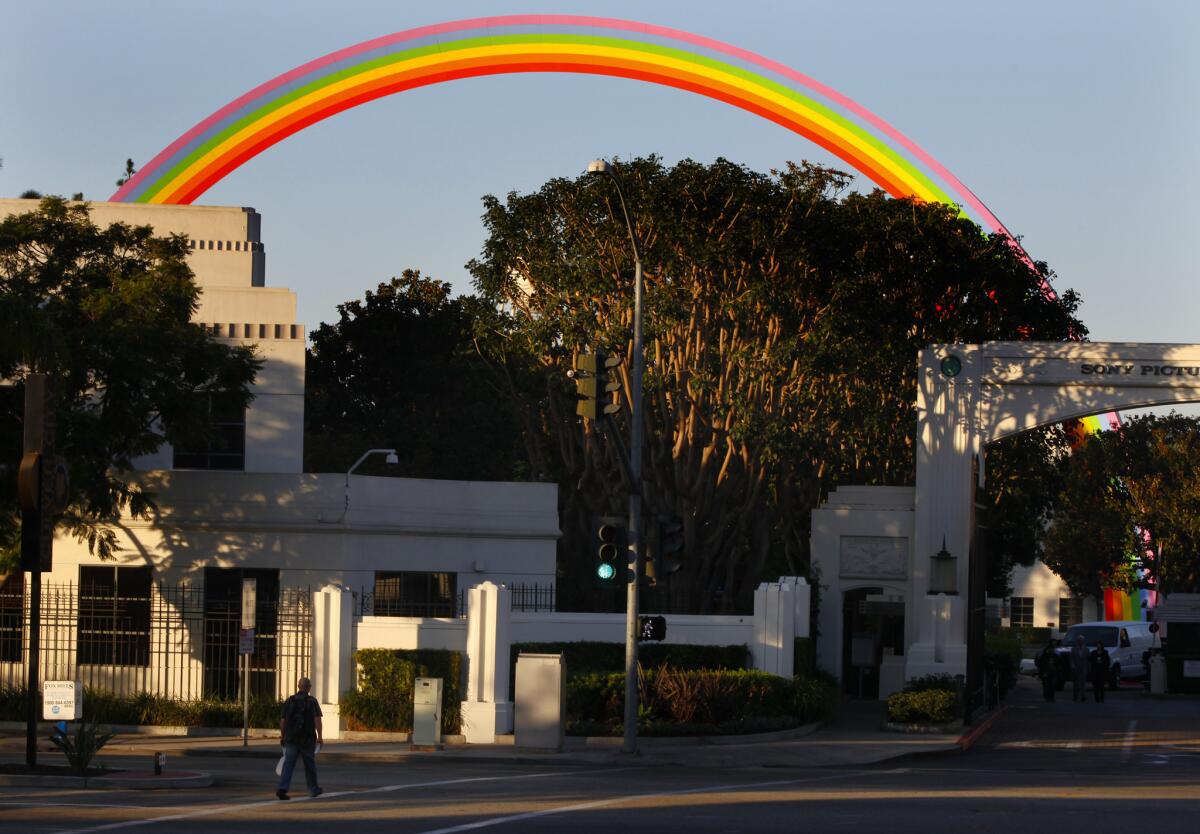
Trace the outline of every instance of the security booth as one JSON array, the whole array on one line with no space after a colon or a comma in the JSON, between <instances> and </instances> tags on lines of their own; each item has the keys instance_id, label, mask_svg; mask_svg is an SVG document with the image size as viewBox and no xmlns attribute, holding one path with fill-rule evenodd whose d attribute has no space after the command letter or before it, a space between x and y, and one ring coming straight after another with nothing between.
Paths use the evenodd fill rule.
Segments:
<instances>
[{"instance_id":1,"label":"security booth","mask_svg":"<svg viewBox=\"0 0 1200 834\"><path fill-rule=\"evenodd\" d=\"M1172 593L1161 600L1155 611L1155 621L1165 628L1158 634L1167 636L1162 640L1166 658L1167 692L1200 694L1200 594Z\"/></svg>"}]
</instances>

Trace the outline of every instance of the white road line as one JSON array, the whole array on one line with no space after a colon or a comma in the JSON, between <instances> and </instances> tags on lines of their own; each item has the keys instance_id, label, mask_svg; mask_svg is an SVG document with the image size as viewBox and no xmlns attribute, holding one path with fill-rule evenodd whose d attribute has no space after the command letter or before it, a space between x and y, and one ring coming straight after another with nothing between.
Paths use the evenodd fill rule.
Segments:
<instances>
[{"instance_id":1,"label":"white road line","mask_svg":"<svg viewBox=\"0 0 1200 834\"><path fill-rule=\"evenodd\" d=\"M632 794L536 811L487 819L459 825L420 832L420 834L451 834L511 823L521 822L541 817L578 812L633 801L720 791L746 790L794 784L822 782L861 776L862 772L856 771L831 776L770 781L766 782L711 786L645 794Z\"/></svg>"},{"instance_id":2,"label":"white road line","mask_svg":"<svg viewBox=\"0 0 1200 834\"><path fill-rule=\"evenodd\" d=\"M152 810L154 806L140 806L109 803L87 803L65 802L52 800L46 801L31 801L0 801L0 807L50 807L54 808L65 807L130 809L135 810Z\"/></svg>"},{"instance_id":3,"label":"white road line","mask_svg":"<svg viewBox=\"0 0 1200 834\"><path fill-rule=\"evenodd\" d=\"M1066 744L1065 749L1073 751L1079 751L1082 747L1082 742L1077 740Z\"/></svg>"},{"instance_id":4,"label":"white road line","mask_svg":"<svg viewBox=\"0 0 1200 834\"><path fill-rule=\"evenodd\" d=\"M283 806L311 800L313 798L297 796L288 803L275 799L203 808L199 810L144 819L125 821L81 828L60 830L54 834L84 834L88 832L107 831L197 818L257 808ZM327 792L322 795L322 801L342 796L363 795L379 792L399 791L459 784L539 778L548 778L571 774L585 774L601 772L617 772L629 768L605 768L601 770L567 770L548 773L542 772L525 774L466 778L417 783L398 784L356 791Z\"/></svg>"},{"instance_id":5,"label":"white road line","mask_svg":"<svg viewBox=\"0 0 1200 834\"><path fill-rule=\"evenodd\" d=\"M1132 753L1132 748L1138 722L1135 718L1129 722L1125 735L1122 749L1121 760L1122 764L1128 763Z\"/></svg>"}]
</instances>

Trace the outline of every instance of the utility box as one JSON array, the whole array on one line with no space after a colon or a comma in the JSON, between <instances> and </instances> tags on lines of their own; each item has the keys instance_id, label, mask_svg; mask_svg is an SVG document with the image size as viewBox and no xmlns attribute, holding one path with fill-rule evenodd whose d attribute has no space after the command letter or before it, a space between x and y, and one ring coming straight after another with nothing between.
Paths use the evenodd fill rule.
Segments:
<instances>
[{"instance_id":1,"label":"utility box","mask_svg":"<svg viewBox=\"0 0 1200 834\"><path fill-rule=\"evenodd\" d=\"M441 741L442 699L442 678L416 678L414 682L414 691L413 728L411 742L415 745L439 745Z\"/></svg>"},{"instance_id":2,"label":"utility box","mask_svg":"<svg viewBox=\"0 0 1200 834\"><path fill-rule=\"evenodd\" d=\"M1153 654L1149 660L1149 667L1150 691L1153 694L1165 694L1167 689L1167 666L1166 659L1160 654Z\"/></svg>"},{"instance_id":3,"label":"utility box","mask_svg":"<svg viewBox=\"0 0 1200 834\"><path fill-rule=\"evenodd\" d=\"M514 743L516 747L561 751L564 743L566 669L562 654L522 654L518 658L516 666L514 717Z\"/></svg>"}]
</instances>

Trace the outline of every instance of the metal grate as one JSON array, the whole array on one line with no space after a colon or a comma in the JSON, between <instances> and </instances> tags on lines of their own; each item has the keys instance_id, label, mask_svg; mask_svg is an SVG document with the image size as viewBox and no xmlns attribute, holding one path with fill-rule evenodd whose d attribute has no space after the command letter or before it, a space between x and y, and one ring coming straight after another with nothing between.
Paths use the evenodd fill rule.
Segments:
<instances>
[{"instance_id":1,"label":"metal grate","mask_svg":"<svg viewBox=\"0 0 1200 834\"><path fill-rule=\"evenodd\" d=\"M147 693L175 700L240 698L243 682L238 651L240 607L206 597L202 587L153 582L147 596L125 598L106 594L104 589L67 583L42 586L40 680L74 680L89 688L125 695ZM251 695L280 699L290 694L297 677L309 674L312 640L311 592L306 588L282 588L272 600L259 601L254 652L251 656ZM10 581L0 591L0 686L24 688L27 678L29 622L29 597L23 583Z\"/></svg>"}]
</instances>

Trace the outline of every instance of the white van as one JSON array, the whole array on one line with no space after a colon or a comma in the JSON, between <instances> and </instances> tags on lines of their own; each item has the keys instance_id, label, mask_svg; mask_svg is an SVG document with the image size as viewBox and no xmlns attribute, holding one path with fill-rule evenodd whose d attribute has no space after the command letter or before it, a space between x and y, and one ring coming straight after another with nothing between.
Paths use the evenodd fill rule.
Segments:
<instances>
[{"instance_id":1,"label":"white van","mask_svg":"<svg viewBox=\"0 0 1200 834\"><path fill-rule=\"evenodd\" d=\"M1078 635L1082 635L1090 653L1098 641L1103 644L1110 657L1110 685L1115 688L1117 681L1123 678L1135 678L1143 676L1148 672L1143 663L1143 654L1155 645L1155 638L1150 629L1150 623L1141 621L1099 621L1071 625L1063 638L1058 653L1067 659Z\"/></svg>"}]
</instances>

